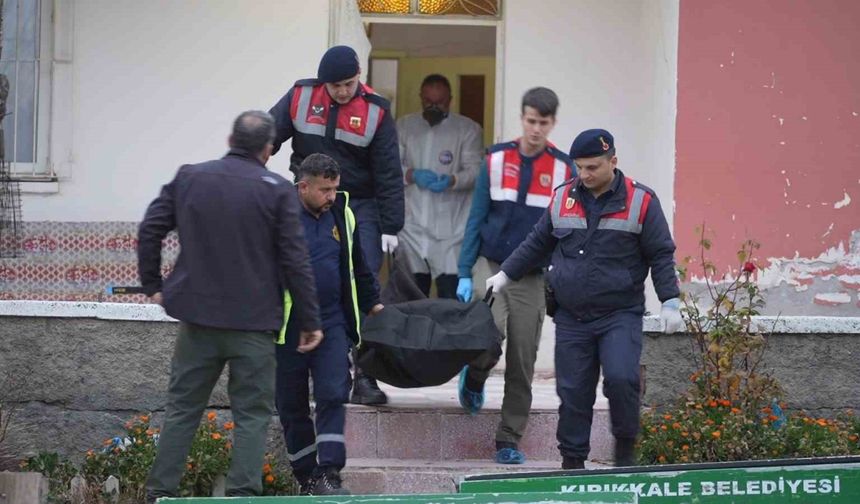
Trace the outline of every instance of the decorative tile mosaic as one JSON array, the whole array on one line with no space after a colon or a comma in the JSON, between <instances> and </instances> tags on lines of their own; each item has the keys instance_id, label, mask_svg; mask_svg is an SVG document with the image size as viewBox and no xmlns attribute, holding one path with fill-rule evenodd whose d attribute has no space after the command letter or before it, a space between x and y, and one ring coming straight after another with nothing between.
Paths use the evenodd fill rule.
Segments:
<instances>
[{"instance_id":1,"label":"decorative tile mosaic","mask_svg":"<svg viewBox=\"0 0 860 504\"><path fill-rule=\"evenodd\" d=\"M105 288L109 285L139 285L137 270L137 222L69 222L41 221L43 222L24 222L21 258L0 259L0 299L136 302L147 302L144 295L108 295ZM163 242L162 255L163 261L162 270L165 277L169 274L180 250L177 233L172 233Z\"/></svg>"}]
</instances>

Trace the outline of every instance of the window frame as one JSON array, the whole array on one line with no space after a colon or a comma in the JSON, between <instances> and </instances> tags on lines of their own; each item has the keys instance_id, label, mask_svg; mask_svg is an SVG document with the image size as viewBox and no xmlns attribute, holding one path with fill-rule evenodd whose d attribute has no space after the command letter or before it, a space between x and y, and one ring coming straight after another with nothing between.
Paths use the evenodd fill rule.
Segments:
<instances>
[{"instance_id":1,"label":"window frame","mask_svg":"<svg viewBox=\"0 0 860 504\"><path fill-rule=\"evenodd\" d=\"M12 179L23 182L34 182L57 181L57 176L49 162L52 89L52 61L53 33L52 24L54 0L37 0L39 9L37 21L38 25L38 38L37 42L38 50L36 91L34 99L34 118L35 122L34 129L35 157L33 162L27 162L7 161Z\"/></svg>"}]
</instances>

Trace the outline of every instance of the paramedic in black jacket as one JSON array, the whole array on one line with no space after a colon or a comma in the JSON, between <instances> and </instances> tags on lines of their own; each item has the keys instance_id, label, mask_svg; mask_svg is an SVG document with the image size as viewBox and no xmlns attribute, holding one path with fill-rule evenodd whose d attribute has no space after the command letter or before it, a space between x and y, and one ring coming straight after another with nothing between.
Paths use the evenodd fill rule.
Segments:
<instances>
[{"instance_id":1,"label":"paramedic in black jacket","mask_svg":"<svg viewBox=\"0 0 860 504\"><path fill-rule=\"evenodd\" d=\"M325 337L323 343L312 352L305 353L295 350L299 326L291 315L291 297L285 299L286 323L277 350L276 404L284 432L288 456L294 475L299 483L301 494L320 495L340 495L349 493L342 486L340 471L346 463L345 428L345 406L350 392L349 353L352 347L360 343L360 314L375 314L382 310L377 283L366 264L357 235L355 217L350 207L349 194L337 191L340 175L336 161L323 154L312 154L303 160L297 174L297 188L302 207L301 218L309 248ZM309 406L309 379L312 379L315 407L313 417Z\"/></svg>"},{"instance_id":2,"label":"paramedic in black jacket","mask_svg":"<svg viewBox=\"0 0 860 504\"><path fill-rule=\"evenodd\" d=\"M160 497L175 496L185 468L187 454L212 390L227 363L230 367L228 390L235 427L233 455L226 482L227 496L260 495L267 429L270 421L275 379L275 353L274 340L284 321L284 289L294 294L294 314L300 333L297 338L300 352L312 351L323 339L313 275L299 215L301 209L294 185L264 167L270 155L275 131L273 118L263 111L244 112L235 120L229 142L230 150L224 158L193 165L183 165L148 208L138 231L139 272L144 292L181 323L171 365L165 418L157 455L146 484L148 503ZM181 250L173 272L162 282L161 267L161 241L172 230L178 230Z\"/></svg>"},{"instance_id":3,"label":"paramedic in black jacket","mask_svg":"<svg viewBox=\"0 0 860 504\"><path fill-rule=\"evenodd\" d=\"M360 81L361 71L356 51L347 46L333 46L321 58L316 79L298 80L269 112L275 117L277 129L273 153L277 153L283 142L292 139L291 171L296 172L303 159L314 153L326 154L336 161L341 171L340 189L351 194L351 206L357 219L358 231L367 263L374 275L379 273L385 252L393 252L398 246L397 235L404 225L404 183L396 129L389 102ZM382 404L388 401L374 380L357 370L352 402L363 404Z\"/></svg>"},{"instance_id":4,"label":"paramedic in black jacket","mask_svg":"<svg viewBox=\"0 0 860 504\"><path fill-rule=\"evenodd\" d=\"M550 255L551 259L547 277L558 307L554 317L556 328L555 361L557 392L561 400L557 436L565 470L583 468L590 449L589 442L596 388L601 368L604 376L604 392L609 400L612 431L616 439L615 465L633 465L635 439L639 429L640 360L645 303L644 282L650 271L657 295L662 303L661 318L664 332L675 332L683 328L674 258L675 245L656 194L649 188L627 177L618 169L613 137L607 130L586 130L573 141L570 154L578 169L578 176L556 188L549 208L526 239L502 264L500 273L487 280L487 288L501 289L512 279L516 281Z\"/></svg>"}]
</instances>

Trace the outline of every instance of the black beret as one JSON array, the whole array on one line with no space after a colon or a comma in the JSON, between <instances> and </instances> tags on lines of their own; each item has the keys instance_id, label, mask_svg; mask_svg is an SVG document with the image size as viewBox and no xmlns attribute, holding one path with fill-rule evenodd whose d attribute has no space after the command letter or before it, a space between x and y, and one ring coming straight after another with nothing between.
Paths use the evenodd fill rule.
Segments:
<instances>
[{"instance_id":1,"label":"black beret","mask_svg":"<svg viewBox=\"0 0 860 504\"><path fill-rule=\"evenodd\" d=\"M321 60L318 69L318 80L327 83L333 83L345 80L353 77L359 73L359 61L356 52L348 46L340 45L332 47L326 51Z\"/></svg>"},{"instance_id":2,"label":"black beret","mask_svg":"<svg viewBox=\"0 0 860 504\"><path fill-rule=\"evenodd\" d=\"M569 155L572 159L596 157L604 154L614 148L614 138L609 132L603 129L589 129L579 134L574 140L571 146Z\"/></svg>"}]
</instances>

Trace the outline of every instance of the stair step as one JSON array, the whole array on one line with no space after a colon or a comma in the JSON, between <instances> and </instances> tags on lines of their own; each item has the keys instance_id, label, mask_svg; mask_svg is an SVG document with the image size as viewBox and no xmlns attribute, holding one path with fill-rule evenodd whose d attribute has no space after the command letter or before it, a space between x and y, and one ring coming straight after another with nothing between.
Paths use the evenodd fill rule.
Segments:
<instances>
[{"instance_id":1,"label":"stair step","mask_svg":"<svg viewBox=\"0 0 860 504\"><path fill-rule=\"evenodd\" d=\"M452 493L456 492L458 482L467 475L483 474L497 472L519 472L560 469L560 462L553 461L530 460L520 465L501 465L488 460L436 461L400 459L366 458L350 458L342 474L345 486L355 495L378 494ZM607 466L588 462L586 468L602 468Z\"/></svg>"},{"instance_id":2,"label":"stair step","mask_svg":"<svg viewBox=\"0 0 860 504\"><path fill-rule=\"evenodd\" d=\"M442 386L417 389L399 389L381 384L381 388L389 395L389 404L378 407L350 405L347 409L346 437L348 458L391 459L436 461L491 460L495 454L494 433L500 419L501 400L504 383L503 377L491 376L487 383L487 403L479 414L470 417L458 404L456 379ZM556 436L558 400L553 379L536 379L533 385L533 403L527 430L519 446L529 459L551 461L557 467L561 459L557 446ZM609 418L606 400L601 397L596 404L592 428L590 460L611 461L613 443L609 428Z\"/></svg>"}]
</instances>

